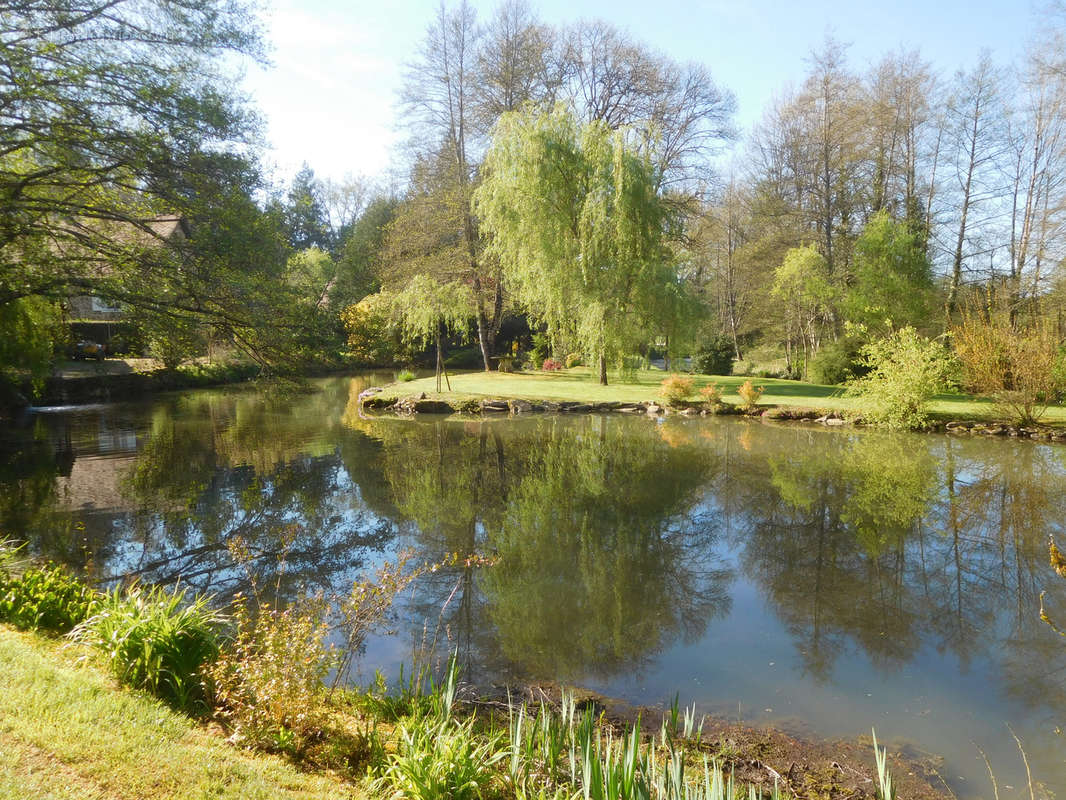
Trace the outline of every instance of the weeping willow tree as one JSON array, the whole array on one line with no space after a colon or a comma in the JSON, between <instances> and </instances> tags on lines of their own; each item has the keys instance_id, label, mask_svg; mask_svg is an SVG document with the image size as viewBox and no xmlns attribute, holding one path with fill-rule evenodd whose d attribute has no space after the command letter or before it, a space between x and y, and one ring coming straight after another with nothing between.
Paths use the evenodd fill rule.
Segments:
<instances>
[{"instance_id":1,"label":"weeping willow tree","mask_svg":"<svg viewBox=\"0 0 1066 800\"><path fill-rule=\"evenodd\" d=\"M456 282L442 282L424 274L415 275L401 290L384 295L393 323L397 325L407 343L423 346L431 342L435 343L436 356L435 361L436 391L441 392L442 375L448 381L444 368L443 341L449 330L455 333L461 333L467 325L472 299L470 289L464 285Z\"/></svg>"},{"instance_id":2,"label":"weeping willow tree","mask_svg":"<svg viewBox=\"0 0 1066 800\"><path fill-rule=\"evenodd\" d=\"M677 287L677 277L663 237L668 219L667 206L657 189L660 182L646 148L628 131L611 129L600 120L583 126L561 106L549 113L515 112L501 116L483 166L484 180L474 195L474 207L500 261L508 289L532 316L545 324L553 340L570 340L599 359L600 384L607 384L606 361L633 351L649 334L662 328L662 320L653 319L654 310L672 306L662 298Z\"/></svg>"}]
</instances>

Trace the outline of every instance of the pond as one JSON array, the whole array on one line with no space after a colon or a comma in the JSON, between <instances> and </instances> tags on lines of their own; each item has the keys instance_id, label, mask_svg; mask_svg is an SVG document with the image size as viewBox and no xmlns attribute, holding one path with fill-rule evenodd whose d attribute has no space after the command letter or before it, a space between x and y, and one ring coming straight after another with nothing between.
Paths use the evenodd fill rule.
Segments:
<instances>
[{"instance_id":1,"label":"pond","mask_svg":"<svg viewBox=\"0 0 1066 800\"><path fill-rule=\"evenodd\" d=\"M876 728L878 737L942 759L939 772L959 798L992 797L981 747L996 773L1002 798L1027 797L1024 765L1008 725L1023 742L1035 778L1064 793L1066 784L1066 642L1039 620L1039 594L1066 621L1066 584L1047 565L1047 536L1066 541L1066 447L1032 442L848 430L730 418L656 420L622 415L466 419L363 417L354 400L375 376L318 381L312 393L288 394L244 388L161 396L143 403L35 411L0 435L0 532L28 540L32 553L62 561L102 582L132 576L231 596L246 577L232 562L226 544L240 537L253 553L259 578L288 596L302 588L342 590L356 577L408 549L417 561L437 561L450 552L496 554L493 568L445 568L421 580L398 603L393 633L368 640L355 681L369 682L376 667L393 676L430 643L440 652L457 650L467 678L483 685L538 681L566 682L639 704L694 703L705 713L808 735L856 737Z\"/></svg>"}]
</instances>

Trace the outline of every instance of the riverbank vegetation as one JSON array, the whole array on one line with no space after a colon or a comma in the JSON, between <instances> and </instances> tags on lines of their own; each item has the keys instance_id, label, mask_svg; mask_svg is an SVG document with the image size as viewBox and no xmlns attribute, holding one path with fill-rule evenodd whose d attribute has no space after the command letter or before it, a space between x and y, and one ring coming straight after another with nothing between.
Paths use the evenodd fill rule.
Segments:
<instances>
[{"instance_id":1,"label":"riverbank vegetation","mask_svg":"<svg viewBox=\"0 0 1066 800\"><path fill-rule=\"evenodd\" d=\"M14 720L0 735L6 746L0 789L16 793L34 785L57 789L47 777L34 774L45 764L57 765L71 793L99 789L121 798L147 795L145 763L152 763L152 795L170 797L192 790L242 798L260 792L283 797L351 796L569 798L579 795L614 800L633 798L720 800L760 797L772 800L812 797L835 788L845 797L872 797L859 782L833 779L834 770L809 765L781 769L706 734L694 708L682 711L677 702L646 732L639 716L628 724L603 715L601 706L564 691L554 702L462 700L455 661L450 661L436 681L423 669L388 693L382 680L368 692L326 687L327 672L341 664L325 640L330 613L325 598L313 596L282 609L255 608L238 598L232 618L181 592L133 586L99 594L58 569L20 565L11 550L4 552L1 623L40 633L35 637L0 626L3 702L19 704L4 717ZM396 592L419 574L421 570L383 569L373 581L356 582L343 616L358 634L379 618ZM883 800L894 798L883 752L874 746L875 773ZM229 733L228 745L195 722L213 719ZM74 650L39 636L67 631ZM107 683L102 668L121 684L141 691L121 692ZM301 765L298 774L277 755ZM931 789L914 797L936 797Z\"/></svg>"},{"instance_id":2,"label":"riverbank vegetation","mask_svg":"<svg viewBox=\"0 0 1066 800\"><path fill-rule=\"evenodd\" d=\"M657 364L672 370L848 385L867 394L886 387L867 375L892 375L895 409L870 396L881 422L906 427L923 423L913 397L960 387L995 402L999 416L1030 425L1064 392L1062 259L1066 186L1055 179L1066 160L1066 70L1061 69L1061 12L1039 11L1042 34L1019 64L1000 65L984 54L952 77L936 73L919 53L891 53L864 71L850 63L847 47L829 37L812 52L807 73L743 137L733 123L735 100L703 64L681 64L602 19L547 26L525 2L506 2L481 19L464 0L436 9L406 75L400 99L407 185L385 190L371 177L321 181L306 165L285 185L269 185L258 163L259 130L227 67L237 58L261 59L265 49L252 5L198 0L184 13L140 14L148 0L125 0L114 12L67 14L62 3L12 12L3 22L10 72L20 76L3 129L12 145L1 170L18 192L5 202L10 225L0 283L0 377L7 406L40 391L54 356L70 343L85 297L122 319L112 350L155 355L170 371L210 350L231 349L266 373L358 365L433 365L440 381L451 358L485 370L585 363L606 383L610 372ZM951 367L931 386L903 386L921 370L887 355L886 347L909 329L928 355L938 348ZM55 76L73 70L88 93ZM60 124L63 108L80 124Z\"/></svg>"}]
</instances>

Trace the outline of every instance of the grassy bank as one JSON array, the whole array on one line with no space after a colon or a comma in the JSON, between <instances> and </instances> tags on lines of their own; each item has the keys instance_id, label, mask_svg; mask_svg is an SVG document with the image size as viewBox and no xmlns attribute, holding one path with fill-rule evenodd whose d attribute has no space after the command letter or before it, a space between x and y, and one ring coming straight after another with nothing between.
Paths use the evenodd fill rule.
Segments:
<instances>
[{"instance_id":1,"label":"grassy bank","mask_svg":"<svg viewBox=\"0 0 1066 800\"><path fill-rule=\"evenodd\" d=\"M242 751L146 694L120 689L99 666L74 662L85 651L63 647L61 642L0 626L0 800L107 798L111 800L185 798L275 798L297 800L362 797L351 785L329 775L302 772L279 757Z\"/></svg>"},{"instance_id":2,"label":"grassy bank","mask_svg":"<svg viewBox=\"0 0 1066 800\"><path fill-rule=\"evenodd\" d=\"M587 368L580 367L556 372L503 373L497 372L470 372L450 376L451 392L435 393L435 378L429 377L385 387L382 397L397 398L425 392L427 397L454 400L493 398L521 399L530 401L625 402L660 401L659 390L666 373L656 370L637 372L623 376L609 375L609 386L600 386L596 375ZM789 408L812 408L861 414L864 408L863 399L845 396L842 387L821 385L790 380L694 375L695 390L714 383L719 387L724 401L737 404L741 401L736 389L748 379L765 389L759 405ZM992 403L967 395L939 395L931 405L932 417L943 420L990 420L996 417ZM1066 425L1066 406L1050 407L1041 420L1041 424Z\"/></svg>"},{"instance_id":3,"label":"grassy bank","mask_svg":"<svg viewBox=\"0 0 1066 800\"><path fill-rule=\"evenodd\" d=\"M0 798L286 798L403 797L415 800L649 800L820 800L826 796L870 800L870 787L888 780L882 765L871 767L884 754L860 743L802 744L780 733L708 721L675 705L666 711L611 712L605 698L562 691L549 700L540 687L521 690L525 702L507 696L485 699L460 686L454 661L436 680L403 680L389 692L381 681L373 690L327 690L323 683L336 652L326 643L328 604L315 597L253 617L238 603L229 615L160 587L129 586L102 595L60 568L27 566L14 550L0 548L0 738ZM357 582L352 591L360 607L348 621L355 626L384 610L404 582L395 570L379 572L377 583ZM901 798L943 800L914 767L895 762L892 772L901 776ZM43 631L70 632L65 638L44 635Z\"/></svg>"}]
</instances>

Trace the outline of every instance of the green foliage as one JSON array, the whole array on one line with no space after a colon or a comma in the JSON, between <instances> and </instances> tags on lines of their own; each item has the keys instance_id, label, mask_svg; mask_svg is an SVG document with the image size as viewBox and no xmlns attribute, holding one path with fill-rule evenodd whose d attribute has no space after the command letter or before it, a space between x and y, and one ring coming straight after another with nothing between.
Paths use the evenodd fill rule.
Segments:
<instances>
[{"instance_id":1,"label":"green foliage","mask_svg":"<svg viewBox=\"0 0 1066 800\"><path fill-rule=\"evenodd\" d=\"M771 296L783 304L786 337L789 342L811 352L818 349L822 336L822 329L827 322L838 299L838 293L830 278L828 262L812 245L790 248L775 273Z\"/></svg>"},{"instance_id":2,"label":"green foliage","mask_svg":"<svg viewBox=\"0 0 1066 800\"><path fill-rule=\"evenodd\" d=\"M865 398L868 407L863 417L890 428L907 430L923 428L928 420L927 406L936 394L944 389L954 369L950 355L940 343L923 337L910 327L905 327L885 337L869 343L862 348L863 364L871 370L867 375L850 383L847 393Z\"/></svg>"},{"instance_id":3,"label":"green foliage","mask_svg":"<svg viewBox=\"0 0 1066 800\"><path fill-rule=\"evenodd\" d=\"M695 370L702 374L727 376L731 374L735 352L732 340L728 336L719 334L707 341L695 357Z\"/></svg>"},{"instance_id":4,"label":"green foliage","mask_svg":"<svg viewBox=\"0 0 1066 800\"><path fill-rule=\"evenodd\" d=\"M373 295L345 308L340 314L347 333L349 350L353 359L362 364L373 365L390 364L396 360L396 343L390 329L388 299L381 295Z\"/></svg>"},{"instance_id":5,"label":"green foliage","mask_svg":"<svg viewBox=\"0 0 1066 800\"><path fill-rule=\"evenodd\" d=\"M164 213L192 217L202 205L200 187L228 183L231 163L248 163L235 154L256 128L232 80L231 67L243 56L260 57L262 50L252 9L243 0L194 0L173 5L138 2L81 6L67 1L13 5L6 8L0 25L5 43L0 59L10 86L0 127L6 146L0 164L0 184L19 188L5 196L5 230L0 261L0 307L25 296L58 300L77 293L92 293L151 309L160 307L164 286L198 284L205 271L178 262L146 221ZM229 311L240 311L223 280L214 292L195 295L206 307L225 297ZM248 173L238 178L247 195L252 188ZM196 305L188 292L181 297L187 309Z\"/></svg>"},{"instance_id":6,"label":"green foliage","mask_svg":"<svg viewBox=\"0 0 1066 800\"><path fill-rule=\"evenodd\" d=\"M535 365L542 364L544 360L551 357L552 349L551 340L547 333L541 332L536 332L531 336L532 345L529 356L530 362Z\"/></svg>"},{"instance_id":7,"label":"green foliage","mask_svg":"<svg viewBox=\"0 0 1066 800\"><path fill-rule=\"evenodd\" d=\"M78 579L58 566L49 566L28 569L17 575L9 573L0 562L0 620L24 629L44 631L55 633L66 633L93 613L97 600L97 594Z\"/></svg>"},{"instance_id":8,"label":"green foliage","mask_svg":"<svg viewBox=\"0 0 1066 800\"><path fill-rule=\"evenodd\" d=\"M405 369L398 372L395 377L397 382L409 382L415 379L416 377L415 373L410 370Z\"/></svg>"},{"instance_id":9,"label":"green foliage","mask_svg":"<svg viewBox=\"0 0 1066 800\"><path fill-rule=\"evenodd\" d=\"M337 275L337 266L330 254L316 245L294 253L287 261L285 269L284 280L295 291L297 299L301 306L309 310L322 309L330 299L331 290L335 284Z\"/></svg>"},{"instance_id":10,"label":"green foliage","mask_svg":"<svg viewBox=\"0 0 1066 800\"><path fill-rule=\"evenodd\" d=\"M388 755L380 778L374 784L383 795L426 800L445 798L452 800L471 800L488 796L495 777L494 766L506 756L500 735L477 734L474 729L475 720L473 716L459 723L448 715L438 719L414 717L403 720L399 727L399 740L396 752Z\"/></svg>"},{"instance_id":11,"label":"green foliage","mask_svg":"<svg viewBox=\"0 0 1066 800\"><path fill-rule=\"evenodd\" d=\"M520 304L547 328L549 335L609 361L635 350L650 326L644 314L667 307L678 282L666 250L667 205L658 192L659 182L647 150L632 132L612 131L602 120L583 125L561 106L549 113L507 113L498 121L483 169L486 179L475 193L474 204L485 231L492 235L490 247L501 263L507 284Z\"/></svg>"},{"instance_id":12,"label":"green foliage","mask_svg":"<svg viewBox=\"0 0 1066 800\"><path fill-rule=\"evenodd\" d=\"M577 366L581 366L584 362L584 356L580 353L570 353L566 356L565 363L567 370Z\"/></svg>"},{"instance_id":13,"label":"green foliage","mask_svg":"<svg viewBox=\"0 0 1066 800\"><path fill-rule=\"evenodd\" d=\"M352 227L342 247L337 264L337 285L335 293L341 303L356 302L380 289L378 274L381 264L381 256L387 227L394 218L398 204L396 198L381 196L371 201Z\"/></svg>"},{"instance_id":14,"label":"green foliage","mask_svg":"<svg viewBox=\"0 0 1066 800\"><path fill-rule=\"evenodd\" d=\"M184 362L204 354L207 348L207 336L201 320L185 315L167 315L152 313L138 313L135 317L140 338L146 343L148 354L162 362L164 369L175 370Z\"/></svg>"},{"instance_id":15,"label":"green foliage","mask_svg":"<svg viewBox=\"0 0 1066 800\"><path fill-rule=\"evenodd\" d=\"M211 693L203 671L218 658L224 618L210 607L208 598L200 596L188 601L184 592L137 584L126 589L116 588L102 597L92 616L74 628L70 635L73 640L99 650L104 656L112 673L124 684L150 692L179 709L191 712L205 710L211 703Z\"/></svg>"},{"instance_id":16,"label":"green foliage","mask_svg":"<svg viewBox=\"0 0 1066 800\"><path fill-rule=\"evenodd\" d=\"M23 380L28 379L37 391L41 388L51 366L55 347L62 337L61 316L55 304L41 297L27 297L0 304L0 382L16 388Z\"/></svg>"},{"instance_id":17,"label":"green foliage","mask_svg":"<svg viewBox=\"0 0 1066 800\"><path fill-rule=\"evenodd\" d=\"M460 335L464 334L473 300L468 288L458 283L450 282L442 283L427 275L419 274L414 277L398 292L383 295L387 300L392 322L398 326L406 342L416 345L425 345L437 338L443 328Z\"/></svg>"},{"instance_id":18,"label":"green foliage","mask_svg":"<svg viewBox=\"0 0 1066 800\"><path fill-rule=\"evenodd\" d=\"M808 378L814 383L826 385L842 384L857 377L862 377L868 370L864 363L862 353L863 342L858 336L844 336L822 346L808 363L807 370Z\"/></svg>"},{"instance_id":19,"label":"green foliage","mask_svg":"<svg viewBox=\"0 0 1066 800\"><path fill-rule=\"evenodd\" d=\"M853 266L853 280L847 291L844 304L848 320L866 326L875 331L885 331L886 320L898 326L916 326L927 322L931 316L933 279L931 265L926 255L924 236L911 230L907 223L894 220L883 209L873 216L855 243Z\"/></svg>"},{"instance_id":20,"label":"green foliage","mask_svg":"<svg viewBox=\"0 0 1066 800\"><path fill-rule=\"evenodd\" d=\"M331 234L321 186L310 167L305 162L294 176L286 196L281 204L287 237L292 248L298 251L314 248L324 250L331 246Z\"/></svg>"},{"instance_id":21,"label":"green foliage","mask_svg":"<svg viewBox=\"0 0 1066 800\"><path fill-rule=\"evenodd\" d=\"M887 748L880 748L877 743L876 732L872 730L873 746L875 757L875 763L878 779L878 800L896 800L896 793L893 784L892 778L887 766Z\"/></svg>"},{"instance_id":22,"label":"green foliage","mask_svg":"<svg viewBox=\"0 0 1066 800\"><path fill-rule=\"evenodd\" d=\"M672 375L661 381L660 396L666 401L668 405L675 406L683 404L694 392L694 382L692 378L678 375Z\"/></svg>"}]
</instances>

